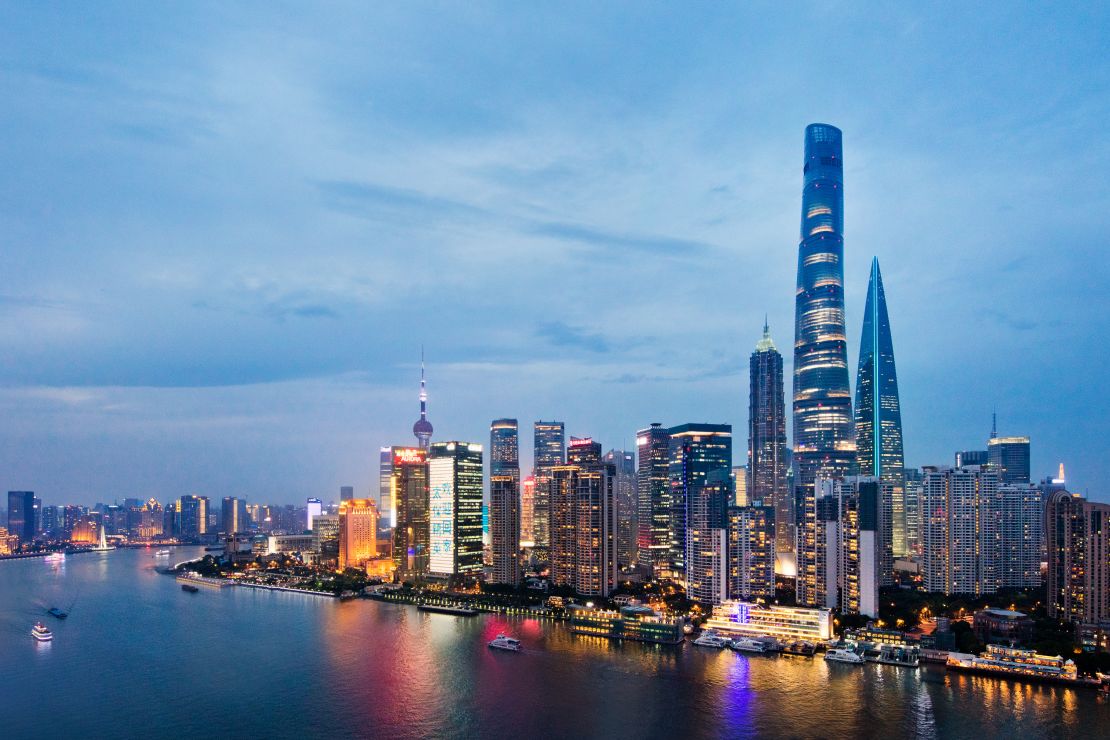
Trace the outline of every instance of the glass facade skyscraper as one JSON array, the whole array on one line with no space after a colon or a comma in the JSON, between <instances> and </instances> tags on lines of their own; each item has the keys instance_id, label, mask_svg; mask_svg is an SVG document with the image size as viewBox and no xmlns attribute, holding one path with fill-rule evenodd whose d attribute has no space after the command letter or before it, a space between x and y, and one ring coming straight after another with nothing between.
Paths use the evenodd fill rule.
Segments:
<instances>
[{"instance_id":1,"label":"glass facade skyscraper","mask_svg":"<svg viewBox=\"0 0 1110 740\"><path fill-rule=\"evenodd\" d=\"M659 423L652 423L650 427L637 431L637 542L638 564L650 566L658 571L666 561L670 546L669 530L670 526L669 453L669 431Z\"/></svg>"},{"instance_id":2,"label":"glass facade skyscraper","mask_svg":"<svg viewBox=\"0 0 1110 740\"><path fill-rule=\"evenodd\" d=\"M687 558L687 534L689 525L692 520L690 507L695 504L711 472L723 470L727 478L732 466L731 424L688 423L669 429L669 457L668 478L670 498L670 518L668 532L670 546L666 564L655 576L685 581Z\"/></svg>"},{"instance_id":3,"label":"glass facade skyscraper","mask_svg":"<svg viewBox=\"0 0 1110 740\"><path fill-rule=\"evenodd\" d=\"M551 544L551 469L565 463L565 424L560 421L535 421L534 426L534 459L533 530L534 548L542 560Z\"/></svg>"},{"instance_id":4,"label":"glass facade skyscraper","mask_svg":"<svg viewBox=\"0 0 1110 740\"><path fill-rule=\"evenodd\" d=\"M747 501L758 501L760 506L773 506L776 547L777 552L792 552L794 548L792 505L786 484L786 436L783 367L783 359L771 339L768 326L765 321L763 336L750 358L750 374L748 464L747 471L748 479Z\"/></svg>"},{"instance_id":5,"label":"glass facade skyscraper","mask_svg":"<svg viewBox=\"0 0 1110 740\"><path fill-rule=\"evenodd\" d=\"M877 258L872 263L863 324L856 384L855 427L859 474L877 478L882 482L884 495L881 503L891 526L891 545L895 556L903 557L907 554L903 444L899 397L890 325L879 265Z\"/></svg>"},{"instance_id":6,"label":"glass facade skyscraper","mask_svg":"<svg viewBox=\"0 0 1110 740\"><path fill-rule=\"evenodd\" d=\"M843 277L843 175L841 130L826 124L810 124L805 131L804 181L797 279L793 395L793 453L797 468L796 486L811 486L816 477L842 477L850 473L856 458L845 331Z\"/></svg>"},{"instance_id":7,"label":"glass facade skyscraper","mask_svg":"<svg viewBox=\"0 0 1110 740\"><path fill-rule=\"evenodd\" d=\"M508 475L513 476L519 484L520 475L519 466L519 446L518 423L516 419L500 419L492 421L490 429L490 477Z\"/></svg>"}]
</instances>

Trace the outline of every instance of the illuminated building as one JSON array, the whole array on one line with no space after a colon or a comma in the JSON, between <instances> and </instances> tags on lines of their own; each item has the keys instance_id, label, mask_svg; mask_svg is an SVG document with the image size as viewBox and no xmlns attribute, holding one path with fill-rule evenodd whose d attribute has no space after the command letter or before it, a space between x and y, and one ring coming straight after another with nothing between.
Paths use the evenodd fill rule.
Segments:
<instances>
[{"instance_id":1,"label":"illuminated building","mask_svg":"<svg viewBox=\"0 0 1110 740\"><path fill-rule=\"evenodd\" d=\"M384 521L379 526L385 525L391 527L396 526L396 511L392 496L392 463L393 455L391 447L381 447L379 453L379 509Z\"/></svg>"},{"instance_id":2,"label":"illuminated building","mask_svg":"<svg viewBox=\"0 0 1110 740\"><path fill-rule=\"evenodd\" d=\"M996 544L997 549L995 574L998 588L1039 588L1042 584L1040 567L1044 542L1043 537L1044 507L1040 488L1031 484L1012 484L999 487L993 506L997 529Z\"/></svg>"},{"instance_id":3,"label":"illuminated building","mask_svg":"<svg viewBox=\"0 0 1110 740\"><path fill-rule=\"evenodd\" d=\"M746 466L734 466L732 470L732 475L734 495L734 499L731 505L736 506L748 506L753 504L753 499L749 496L748 475L748 471Z\"/></svg>"},{"instance_id":4,"label":"illuminated building","mask_svg":"<svg viewBox=\"0 0 1110 740\"><path fill-rule=\"evenodd\" d=\"M967 467L972 465L985 466L989 463L989 455L987 450L968 450L964 451L957 451L955 454L955 467Z\"/></svg>"},{"instance_id":5,"label":"illuminated building","mask_svg":"<svg viewBox=\"0 0 1110 740\"><path fill-rule=\"evenodd\" d=\"M548 469L549 480L550 534L549 560L550 566L550 581L556 585L573 585L575 577L576 537L577 520L575 507L576 503L579 467L571 465L562 465Z\"/></svg>"},{"instance_id":6,"label":"illuminated building","mask_svg":"<svg viewBox=\"0 0 1110 740\"><path fill-rule=\"evenodd\" d=\"M73 545L95 545L99 543L100 530L101 526L96 515L85 515L75 522L72 528L69 540Z\"/></svg>"},{"instance_id":7,"label":"illuminated building","mask_svg":"<svg viewBox=\"0 0 1110 740\"><path fill-rule=\"evenodd\" d=\"M619 568L624 569L634 566L637 561L636 549L637 543L636 474L634 453L621 450L609 450L602 458L603 462L613 465L615 470L614 489L617 518L617 559Z\"/></svg>"},{"instance_id":8,"label":"illuminated building","mask_svg":"<svg viewBox=\"0 0 1110 740\"><path fill-rule=\"evenodd\" d=\"M48 539L52 539L57 538L61 532L60 509L56 506L45 506L42 510L42 523L40 529Z\"/></svg>"},{"instance_id":9,"label":"illuminated building","mask_svg":"<svg viewBox=\"0 0 1110 740\"><path fill-rule=\"evenodd\" d=\"M973 630L978 640L985 645L992 644L1016 646L1031 643L1034 637L1035 621L1025 613L1006 609L986 608L975 612L973 616Z\"/></svg>"},{"instance_id":10,"label":"illuminated building","mask_svg":"<svg viewBox=\"0 0 1110 740\"><path fill-rule=\"evenodd\" d=\"M185 537L194 537L208 533L208 497L193 495L181 496L177 503L177 518L178 522L177 533Z\"/></svg>"},{"instance_id":11,"label":"illuminated building","mask_svg":"<svg viewBox=\"0 0 1110 740\"><path fill-rule=\"evenodd\" d=\"M432 424L427 419L427 397L423 351L422 347L421 354L421 373L419 398L420 406L420 417L413 427L413 433L417 440L417 447L426 450L430 447L430 441L434 431Z\"/></svg>"},{"instance_id":12,"label":"illuminated building","mask_svg":"<svg viewBox=\"0 0 1110 740\"><path fill-rule=\"evenodd\" d=\"M164 515L163 508L156 499L151 498L141 507L138 531L139 537L146 539L152 538L164 534Z\"/></svg>"},{"instance_id":13,"label":"illuminated building","mask_svg":"<svg viewBox=\"0 0 1110 740\"><path fill-rule=\"evenodd\" d=\"M682 620L665 618L649 607L634 604L621 607L618 611L592 609L579 605L572 605L568 610L570 629L572 633L614 639L625 639L644 642L668 644L679 644L684 640Z\"/></svg>"},{"instance_id":14,"label":"illuminated building","mask_svg":"<svg viewBox=\"0 0 1110 740\"><path fill-rule=\"evenodd\" d=\"M431 445L428 462L429 518L429 573L443 577L468 573L480 573L482 568L482 548L483 449L480 444L461 442L438 442Z\"/></svg>"},{"instance_id":15,"label":"illuminated building","mask_svg":"<svg viewBox=\"0 0 1110 740\"><path fill-rule=\"evenodd\" d=\"M68 539L78 521L88 513L88 508L76 505L68 505L63 508L62 513L63 537Z\"/></svg>"},{"instance_id":16,"label":"illuminated building","mask_svg":"<svg viewBox=\"0 0 1110 740\"><path fill-rule=\"evenodd\" d=\"M616 511L614 491L615 470L613 466L587 460L583 465L563 465L550 468L551 514L550 578L553 584L571 586L579 595L607 596L617 582L616 536Z\"/></svg>"},{"instance_id":17,"label":"illuminated building","mask_svg":"<svg viewBox=\"0 0 1110 740\"><path fill-rule=\"evenodd\" d=\"M843 270L843 163L841 130L826 124L810 124L805 130L805 161L796 293L796 314L793 373L793 454L796 467L795 487L804 500L817 477L835 479L849 474L856 461L851 395L849 387L844 309ZM798 536L808 540L810 533Z\"/></svg>"},{"instance_id":18,"label":"illuminated building","mask_svg":"<svg viewBox=\"0 0 1110 740\"><path fill-rule=\"evenodd\" d=\"M19 539L17 535L9 534L8 530L4 527L0 527L0 555L9 555L15 552L19 546Z\"/></svg>"},{"instance_id":19,"label":"illuminated building","mask_svg":"<svg viewBox=\"0 0 1110 740\"><path fill-rule=\"evenodd\" d=\"M8 498L7 528L10 535L14 535L19 537L21 544L29 545L33 542L37 529L37 524L35 516L36 510L34 506L34 493L30 491L8 491Z\"/></svg>"},{"instance_id":20,"label":"illuminated building","mask_svg":"<svg viewBox=\"0 0 1110 740\"><path fill-rule=\"evenodd\" d=\"M921 469L915 468L904 468L904 502L907 557L919 559L922 553L921 532L922 511L921 506L923 478Z\"/></svg>"},{"instance_id":21,"label":"illuminated building","mask_svg":"<svg viewBox=\"0 0 1110 740\"><path fill-rule=\"evenodd\" d=\"M747 500L737 505L747 505L753 501L775 509L776 547L778 552L789 553L794 551L793 504L787 485L786 433L783 371L783 359L770 336L769 326L765 320L763 335L750 359L749 423L747 476L749 480Z\"/></svg>"},{"instance_id":22,"label":"illuminated building","mask_svg":"<svg viewBox=\"0 0 1110 740\"><path fill-rule=\"evenodd\" d=\"M395 509L396 523L393 531L392 548L395 569L400 579L423 578L428 572L429 538L429 499L427 451L419 448L405 447L392 447L391 494Z\"/></svg>"},{"instance_id":23,"label":"illuminated building","mask_svg":"<svg viewBox=\"0 0 1110 740\"><path fill-rule=\"evenodd\" d=\"M248 531L249 527L245 501L236 497L224 497L221 510L222 520L221 531L226 534L232 534Z\"/></svg>"},{"instance_id":24,"label":"illuminated building","mask_svg":"<svg viewBox=\"0 0 1110 740\"><path fill-rule=\"evenodd\" d=\"M1110 621L1110 504L1091 502L1077 495L1061 490L1050 494L1045 505L1045 538L1047 549L1047 609L1049 617L1078 624L1094 625Z\"/></svg>"},{"instance_id":25,"label":"illuminated building","mask_svg":"<svg viewBox=\"0 0 1110 740\"><path fill-rule=\"evenodd\" d=\"M670 529L671 507L668 471L669 467L669 433L660 423L652 423L649 428L637 431L637 505L638 511L637 548L639 564L650 566L657 573L662 571L670 549Z\"/></svg>"},{"instance_id":26,"label":"illuminated building","mask_svg":"<svg viewBox=\"0 0 1110 740\"><path fill-rule=\"evenodd\" d=\"M267 538L266 554L288 554L313 552L315 547L315 535L299 533L295 534L272 535Z\"/></svg>"},{"instance_id":27,"label":"illuminated building","mask_svg":"<svg viewBox=\"0 0 1110 740\"><path fill-rule=\"evenodd\" d=\"M490 477L497 476L510 475L515 477L518 482L520 477L519 458L519 438L518 423L516 419L499 419L492 422L490 428Z\"/></svg>"},{"instance_id":28,"label":"illuminated building","mask_svg":"<svg viewBox=\"0 0 1110 740\"><path fill-rule=\"evenodd\" d=\"M732 467L731 426L726 424L687 423L668 429L669 447L668 481L670 498L670 513L668 536L670 546L666 562L657 577L686 580L687 534L691 502L695 501L710 472L724 469L726 476Z\"/></svg>"},{"instance_id":29,"label":"illuminated building","mask_svg":"<svg viewBox=\"0 0 1110 740\"><path fill-rule=\"evenodd\" d=\"M521 537L520 530L521 498L518 494L518 477L511 474L502 474L490 476L490 527L492 558L492 582L516 586L521 580L519 553Z\"/></svg>"},{"instance_id":30,"label":"illuminated building","mask_svg":"<svg viewBox=\"0 0 1110 740\"><path fill-rule=\"evenodd\" d=\"M707 473L704 483L692 489L687 505L686 553L685 557L686 569L685 588L688 599L704 604L717 604L727 598L729 569L727 563L728 537L726 512L734 497L731 474L729 468L718 468Z\"/></svg>"},{"instance_id":31,"label":"illuminated building","mask_svg":"<svg viewBox=\"0 0 1110 740\"><path fill-rule=\"evenodd\" d=\"M881 505L884 509L884 519L891 522L890 546L895 557L905 557L908 551L906 542L905 525L903 437L896 369L888 311L878 260L874 258L872 262L866 302L856 382L855 427L859 475L875 477L884 483Z\"/></svg>"},{"instance_id":32,"label":"illuminated building","mask_svg":"<svg viewBox=\"0 0 1110 740\"><path fill-rule=\"evenodd\" d=\"M749 601L760 599L771 600L775 598L775 563L776 559L775 520L775 509L770 506L746 506L742 507L729 507L727 511L727 598Z\"/></svg>"},{"instance_id":33,"label":"illuminated building","mask_svg":"<svg viewBox=\"0 0 1110 740\"><path fill-rule=\"evenodd\" d=\"M336 514L326 514L315 517L312 533L313 537L313 550L318 553L323 561L337 561L339 557L340 523L339 508ZM378 520L375 504L375 527ZM353 501L357 499L348 499L345 501ZM375 549L377 544L375 537Z\"/></svg>"},{"instance_id":34,"label":"illuminated building","mask_svg":"<svg viewBox=\"0 0 1110 740\"><path fill-rule=\"evenodd\" d=\"M771 637L784 642L805 641L815 644L832 639L832 612L826 608L811 608L770 604L764 605L741 601L730 600L715 607L705 626L723 635L734 638L745 637Z\"/></svg>"},{"instance_id":35,"label":"illuminated building","mask_svg":"<svg viewBox=\"0 0 1110 740\"><path fill-rule=\"evenodd\" d=\"M530 476L521 482L520 511L520 547L525 548L532 548L534 544L534 506L535 484L534 478Z\"/></svg>"},{"instance_id":36,"label":"illuminated building","mask_svg":"<svg viewBox=\"0 0 1110 740\"><path fill-rule=\"evenodd\" d=\"M566 451L567 464L581 467L598 465L601 461L601 445L590 438L582 438L572 437Z\"/></svg>"},{"instance_id":37,"label":"illuminated building","mask_svg":"<svg viewBox=\"0 0 1110 740\"><path fill-rule=\"evenodd\" d=\"M548 422L537 420L534 424L534 460L533 477L534 481L533 516L533 535L534 547L540 557L545 557L550 546L551 534L550 488L551 484L550 470L554 467L565 464L565 440L564 423L556 421Z\"/></svg>"},{"instance_id":38,"label":"illuminated building","mask_svg":"<svg viewBox=\"0 0 1110 740\"><path fill-rule=\"evenodd\" d=\"M988 447L989 465L998 470L1001 485L1030 483L1030 438L1026 436L999 437L993 436L988 441Z\"/></svg>"},{"instance_id":39,"label":"illuminated building","mask_svg":"<svg viewBox=\"0 0 1110 740\"><path fill-rule=\"evenodd\" d=\"M922 497L922 576L926 590L947 594L988 594L997 591L997 531L996 504L999 485L997 470L976 466L953 468L928 466L923 468Z\"/></svg>"},{"instance_id":40,"label":"illuminated building","mask_svg":"<svg viewBox=\"0 0 1110 740\"><path fill-rule=\"evenodd\" d=\"M337 526L338 532L338 569L363 566L367 561L376 559L378 554L378 545L377 538L379 514L375 502L370 499L347 499L340 502Z\"/></svg>"}]
</instances>

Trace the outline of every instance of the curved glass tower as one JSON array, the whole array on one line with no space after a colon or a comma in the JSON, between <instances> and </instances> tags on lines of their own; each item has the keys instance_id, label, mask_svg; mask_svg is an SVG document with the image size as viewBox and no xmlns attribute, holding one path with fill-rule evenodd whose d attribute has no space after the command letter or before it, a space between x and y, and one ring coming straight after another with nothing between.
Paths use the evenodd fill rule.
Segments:
<instances>
[{"instance_id":1,"label":"curved glass tower","mask_svg":"<svg viewBox=\"0 0 1110 740\"><path fill-rule=\"evenodd\" d=\"M836 478L850 473L856 459L846 346L843 286L843 192L842 135L838 128L826 124L812 124L806 127L804 176L796 299L793 396L793 453L797 468L795 485L810 486L817 476Z\"/></svg>"},{"instance_id":2,"label":"curved glass tower","mask_svg":"<svg viewBox=\"0 0 1110 740\"><path fill-rule=\"evenodd\" d=\"M877 258L872 263L862 333L856 384L855 427L860 474L879 478L883 486L883 502L890 516L893 554L900 557L906 553L904 500L904 462L900 405L890 325L879 265Z\"/></svg>"}]
</instances>

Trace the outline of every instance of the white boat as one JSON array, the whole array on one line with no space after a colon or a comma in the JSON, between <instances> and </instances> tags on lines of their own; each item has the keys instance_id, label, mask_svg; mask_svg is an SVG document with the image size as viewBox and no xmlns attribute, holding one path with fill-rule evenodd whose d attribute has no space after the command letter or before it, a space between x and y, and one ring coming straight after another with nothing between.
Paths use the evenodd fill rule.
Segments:
<instances>
[{"instance_id":1,"label":"white boat","mask_svg":"<svg viewBox=\"0 0 1110 740\"><path fill-rule=\"evenodd\" d=\"M764 642L753 638L743 637L736 640L731 641L730 647L735 650L745 652L760 653L764 653L768 651L768 645Z\"/></svg>"},{"instance_id":2,"label":"white boat","mask_svg":"<svg viewBox=\"0 0 1110 740\"><path fill-rule=\"evenodd\" d=\"M55 552L50 554L45 557L45 562L56 563L65 561L65 552Z\"/></svg>"},{"instance_id":3,"label":"white boat","mask_svg":"<svg viewBox=\"0 0 1110 740\"><path fill-rule=\"evenodd\" d=\"M53 634L45 625L39 622L32 627L31 634L35 640L42 642L47 642L53 640Z\"/></svg>"},{"instance_id":4,"label":"white boat","mask_svg":"<svg viewBox=\"0 0 1110 740\"><path fill-rule=\"evenodd\" d=\"M836 648L828 650L825 655L825 661L839 662L850 664L863 664L866 660L852 650Z\"/></svg>"},{"instance_id":5,"label":"white boat","mask_svg":"<svg viewBox=\"0 0 1110 740\"><path fill-rule=\"evenodd\" d=\"M169 549L164 549L156 552L154 557L169 557L170 553Z\"/></svg>"},{"instance_id":6,"label":"white boat","mask_svg":"<svg viewBox=\"0 0 1110 740\"><path fill-rule=\"evenodd\" d=\"M498 634L495 638L488 643L488 647L499 649L514 651L521 651L521 646L520 641L514 638L509 637L503 634Z\"/></svg>"},{"instance_id":7,"label":"white boat","mask_svg":"<svg viewBox=\"0 0 1110 740\"><path fill-rule=\"evenodd\" d=\"M699 646L717 648L719 649L729 647L730 641L726 638L719 635L713 632L706 631L693 640L693 644Z\"/></svg>"}]
</instances>

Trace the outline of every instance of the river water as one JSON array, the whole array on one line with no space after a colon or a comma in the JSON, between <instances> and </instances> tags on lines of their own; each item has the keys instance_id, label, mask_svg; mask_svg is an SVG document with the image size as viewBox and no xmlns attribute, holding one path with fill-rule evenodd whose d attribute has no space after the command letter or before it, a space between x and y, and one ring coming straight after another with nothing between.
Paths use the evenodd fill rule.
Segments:
<instances>
[{"instance_id":1,"label":"river water","mask_svg":"<svg viewBox=\"0 0 1110 740\"><path fill-rule=\"evenodd\" d=\"M0 737L14 738L260 737L590 738L811 737L1068 738L1110 737L1110 703L1089 691L885 666L830 665L822 660L743 655L700 648L623 644L569 634L565 624L490 615L469 618L420 613L414 607L239 588L183 593L172 578L156 573L152 550L123 550L69 556L63 565L32 559L0 562ZM490 650L485 643L502 630L523 640L520 654ZM36 644L28 630L40 618L56 633L52 644ZM60 622L44 614L51 605L72 609L69 619ZM198 557L200 548L176 548L172 561Z\"/></svg>"}]
</instances>

